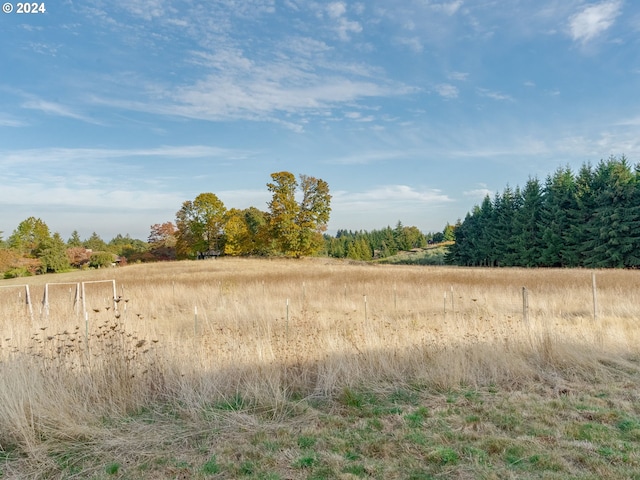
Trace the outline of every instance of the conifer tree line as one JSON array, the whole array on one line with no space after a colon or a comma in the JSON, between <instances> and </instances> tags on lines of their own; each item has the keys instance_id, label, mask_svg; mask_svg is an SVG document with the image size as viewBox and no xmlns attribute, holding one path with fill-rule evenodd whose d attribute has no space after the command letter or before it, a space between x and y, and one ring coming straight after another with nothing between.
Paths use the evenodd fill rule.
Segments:
<instances>
[{"instance_id":1,"label":"conifer tree line","mask_svg":"<svg viewBox=\"0 0 640 480\"><path fill-rule=\"evenodd\" d=\"M446 260L448 264L471 266L577 267L602 268L640 268L640 164L632 167L623 155L600 161L595 167L585 163L576 174L568 167L559 168L542 183L536 178L530 178L523 189L507 187L491 199L488 195L481 204L475 206L455 228L455 244L450 247Z\"/></svg>"},{"instance_id":2,"label":"conifer tree line","mask_svg":"<svg viewBox=\"0 0 640 480\"><path fill-rule=\"evenodd\" d=\"M454 226L447 224L443 232L423 234L416 226L405 226L399 221L394 229L389 226L383 229L375 229L371 231L362 231L338 230L335 237L325 235L326 255L337 258L347 258L357 260L371 260L375 258L385 258L395 255L400 251L406 251L416 248L424 248L430 243L438 243L454 240Z\"/></svg>"}]
</instances>

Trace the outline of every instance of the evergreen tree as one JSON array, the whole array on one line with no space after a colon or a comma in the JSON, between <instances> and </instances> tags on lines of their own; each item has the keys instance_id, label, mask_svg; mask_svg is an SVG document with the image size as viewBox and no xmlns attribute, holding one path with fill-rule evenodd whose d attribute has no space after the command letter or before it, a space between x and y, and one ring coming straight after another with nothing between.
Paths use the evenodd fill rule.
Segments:
<instances>
[{"instance_id":1,"label":"evergreen tree","mask_svg":"<svg viewBox=\"0 0 640 480\"><path fill-rule=\"evenodd\" d=\"M497 195L494 203L493 220L487 225L488 235L491 239L491 254L490 265L505 266L514 266L517 262L512 239L514 232L514 219L522 201L519 189L513 191L508 185L501 195Z\"/></svg>"},{"instance_id":2,"label":"evergreen tree","mask_svg":"<svg viewBox=\"0 0 640 480\"><path fill-rule=\"evenodd\" d=\"M455 239L455 227L451 225L447 222L447 223L442 233L442 241L454 241Z\"/></svg>"},{"instance_id":3,"label":"evergreen tree","mask_svg":"<svg viewBox=\"0 0 640 480\"><path fill-rule=\"evenodd\" d=\"M640 203L638 203L638 191L637 176L632 171L625 158L618 160L612 156L607 162L601 161L594 174L594 203L597 207L586 229L591 239L586 244L586 251L585 266L602 268L607 267L635 267L640 266L640 260L638 250L640 246Z\"/></svg>"},{"instance_id":4,"label":"evergreen tree","mask_svg":"<svg viewBox=\"0 0 640 480\"><path fill-rule=\"evenodd\" d=\"M570 220L567 213L576 208L575 197L575 182L573 172L567 167L558 169L552 176L547 177L544 190L544 206L541 217L543 232L544 245L541 257L541 266L560 267L568 266L571 262L571 253L566 244L570 234Z\"/></svg>"},{"instance_id":5,"label":"evergreen tree","mask_svg":"<svg viewBox=\"0 0 640 480\"><path fill-rule=\"evenodd\" d=\"M565 258L567 266L572 267L585 266L588 254L590 240L589 225L592 224L596 208L596 199L593 192L594 184L594 173L590 164L583 164L578 174L575 179L574 200L566 211L568 223L568 228L564 236L566 248Z\"/></svg>"},{"instance_id":6,"label":"evergreen tree","mask_svg":"<svg viewBox=\"0 0 640 480\"><path fill-rule=\"evenodd\" d=\"M455 243L449 247L445 255L445 264L460 265L469 266L474 265L472 248L473 236L477 219L478 218L468 212L465 219L455 230ZM479 211L479 207L475 206L473 210L474 214Z\"/></svg>"},{"instance_id":7,"label":"evergreen tree","mask_svg":"<svg viewBox=\"0 0 640 480\"><path fill-rule=\"evenodd\" d=\"M68 247L82 247L82 241L77 230L73 230L71 237L68 239L67 244Z\"/></svg>"},{"instance_id":8,"label":"evergreen tree","mask_svg":"<svg viewBox=\"0 0 640 480\"><path fill-rule=\"evenodd\" d=\"M49 229L45 222L38 218L30 217L20 223L9 238L8 243L9 247L24 255L33 257L37 248L44 242L50 239L50 234Z\"/></svg>"},{"instance_id":9,"label":"evergreen tree","mask_svg":"<svg viewBox=\"0 0 640 480\"><path fill-rule=\"evenodd\" d=\"M100 252L107 251L108 248L106 243L102 239L95 231L89 238L83 242L83 246L88 249L94 252Z\"/></svg>"},{"instance_id":10,"label":"evergreen tree","mask_svg":"<svg viewBox=\"0 0 640 480\"><path fill-rule=\"evenodd\" d=\"M514 214L512 235L510 241L510 246L511 256L509 264L519 266L533 267L539 265L543 247L543 243L541 227L541 217L543 205L542 189L538 178L530 178L527 182L521 194L521 204Z\"/></svg>"},{"instance_id":11,"label":"evergreen tree","mask_svg":"<svg viewBox=\"0 0 640 480\"><path fill-rule=\"evenodd\" d=\"M52 272L57 273L65 271L71 268L70 262L66 252L67 246L59 233L56 232L51 238L46 239L41 242L35 252L36 256L41 262L41 267L42 273Z\"/></svg>"},{"instance_id":12,"label":"evergreen tree","mask_svg":"<svg viewBox=\"0 0 640 480\"><path fill-rule=\"evenodd\" d=\"M499 204L501 200L500 195L496 193L493 203L488 195L486 196L478 210L473 213L476 221L472 223L473 229L469 231L468 238L472 239L472 261L471 265L491 266L495 266L496 262L496 252L494 242L497 233L494 226L495 216L495 205Z\"/></svg>"}]
</instances>

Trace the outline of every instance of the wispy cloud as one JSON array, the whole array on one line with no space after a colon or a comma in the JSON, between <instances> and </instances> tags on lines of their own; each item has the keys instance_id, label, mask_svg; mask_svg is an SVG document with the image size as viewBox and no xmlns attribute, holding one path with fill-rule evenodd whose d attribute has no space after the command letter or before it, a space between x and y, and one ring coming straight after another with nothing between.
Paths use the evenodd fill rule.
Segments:
<instances>
[{"instance_id":1,"label":"wispy cloud","mask_svg":"<svg viewBox=\"0 0 640 480\"><path fill-rule=\"evenodd\" d=\"M511 102L515 100L512 96L497 91L493 91L488 89L482 88L477 88L477 91L480 96L493 99L494 100L503 101L507 101Z\"/></svg>"},{"instance_id":2,"label":"wispy cloud","mask_svg":"<svg viewBox=\"0 0 640 480\"><path fill-rule=\"evenodd\" d=\"M27 101L22 104L22 107L28 109L37 110L50 115L71 118L90 123L98 124L98 122L85 115L81 114L66 106L61 104L40 99L33 99Z\"/></svg>"},{"instance_id":3,"label":"wispy cloud","mask_svg":"<svg viewBox=\"0 0 640 480\"><path fill-rule=\"evenodd\" d=\"M31 182L12 184L5 187L0 191L0 204L4 205L55 206L64 206L73 207L79 210L90 208L97 208L117 210L143 210L176 209L184 200L180 194L169 192L163 192L147 191L139 189L112 189L103 187L95 188L80 188L73 184L69 185L64 184L51 187L47 187L44 183Z\"/></svg>"},{"instance_id":4,"label":"wispy cloud","mask_svg":"<svg viewBox=\"0 0 640 480\"><path fill-rule=\"evenodd\" d=\"M470 198L480 200L484 199L487 195L491 197L492 196L494 192L486 188L477 188L479 189L475 189L463 192L463 195Z\"/></svg>"},{"instance_id":5,"label":"wispy cloud","mask_svg":"<svg viewBox=\"0 0 640 480\"><path fill-rule=\"evenodd\" d=\"M399 36L394 39L394 43L398 45L404 46L408 48L412 51L416 53L420 53L423 51L424 47L420 37L416 36L406 37L408 36Z\"/></svg>"},{"instance_id":6,"label":"wispy cloud","mask_svg":"<svg viewBox=\"0 0 640 480\"><path fill-rule=\"evenodd\" d=\"M430 5L433 10L442 12L445 14L450 16L455 14L460 9L463 4L463 0L454 0L456 1L447 2L436 4Z\"/></svg>"},{"instance_id":7,"label":"wispy cloud","mask_svg":"<svg viewBox=\"0 0 640 480\"><path fill-rule=\"evenodd\" d=\"M610 0L593 5L587 6L570 18L569 24L570 34L573 40L584 44L594 39L612 27L616 19L621 14L622 4L621 0Z\"/></svg>"},{"instance_id":8,"label":"wispy cloud","mask_svg":"<svg viewBox=\"0 0 640 480\"><path fill-rule=\"evenodd\" d=\"M231 59L226 61L227 68L221 68L194 83L171 88L159 85L146 101L141 96L136 100L121 99L110 97L91 97L91 101L98 105L194 119L213 120L243 119L257 121L272 121L294 129L300 129L302 125L297 121L296 117L320 115L345 104L351 105L367 98L388 97L412 93L416 90L408 86L373 78L363 78L352 73L344 74L340 72L317 72L303 69L290 63L280 62L257 64L253 62L239 63L234 67Z\"/></svg>"},{"instance_id":9,"label":"wispy cloud","mask_svg":"<svg viewBox=\"0 0 640 480\"><path fill-rule=\"evenodd\" d=\"M0 126L5 127L23 127L28 125L28 123L22 120L16 118L10 115L0 113Z\"/></svg>"},{"instance_id":10,"label":"wispy cloud","mask_svg":"<svg viewBox=\"0 0 640 480\"><path fill-rule=\"evenodd\" d=\"M239 159L246 158L252 154L248 151L234 150L198 145L189 146L164 146L146 149L107 149L85 148L45 148L4 151L0 151L0 165L7 166L11 165L42 164L46 165L61 162L72 164L83 161L117 159L128 158L151 158L155 157L188 159L205 158Z\"/></svg>"},{"instance_id":11,"label":"wispy cloud","mask_svg":"<svg viewBox=\"0 0 640 480\"><path fill-rule=\"evenodd\" d=\"M146 20L150 20L154 18L164 16L165 11L164 7L166 2L162 0L138 0L134 2L124 1L117 2L119 6L133 15L140 17Z\"/></svg>"},{"instance_id":12,"label":"wispy cloud","mask_svg":"<svg viewBox=\"0 0 640 480\"><path fill-rule=\"evenodd\" d=\"M359 33L362 31L362 27L359 22L350 20L346 17L347 8L345 3L340 1L341 2L333 2L327 5L326 9L328 16L336 22L335 30L336 30L340 39L344 41L350 40L350 33Z\"/></svg>"},{"instance_id":13,"label":"wispy cloud","mask_svg":"<svg viewBox=\"0 0 640 480\"><path fill-rule=\"evenodd\" d=\"M353 192L339 191L334 193L332 203L343 208L382 209L395 209L400 204L428 205L448 203L454 201L447 195L437 189L420 189L406 185L385 185L376 188L361 192Z\"/></svg>"},{"instance_id":14,"label":"wispy cloud","mask_svg":"<svg viewBox=\"0 0 640 480\"><path fill-rule=\"evenodd\" d=\"M448 78L451 80L458 81L465 81L469 78L469 73L467 72L452 72L448 74Z\"/></svg>"},{"instance_id":15,"label":"wispy cloud","mask_svg":"<svg viewBox=\"0 0 640 480\"><path fill-rule=\"evenodd\" d=\"M640 114L639 116L626 118L615 123L615 125L620 126L640 126Z\"/></svg>"},{"instance_id":16,"label":"wispy cloud","mask_svg":"<svg viewBox=\"0 0 640 480\"><path fill-rule=\"evenodd\" d=\"M448 84L440 84L435 87L436 92L441 96L445 98L452 99L458 97L459 92L458 88L452 85Z\"/></svg>"},{"instance_id":17,"label":"wispy cloud","mask_svg":"<svg viewBox=\"0 0 640 480\"><path fill-rule=\"evenodd\" d=\"M393 160L411 158L415 156L416 152L390 150L392 151L367 151L359 152L356 154L345 156L332 158L325 162L329 164L348 165L362 165Z\"/></svg>"}]
</instances>

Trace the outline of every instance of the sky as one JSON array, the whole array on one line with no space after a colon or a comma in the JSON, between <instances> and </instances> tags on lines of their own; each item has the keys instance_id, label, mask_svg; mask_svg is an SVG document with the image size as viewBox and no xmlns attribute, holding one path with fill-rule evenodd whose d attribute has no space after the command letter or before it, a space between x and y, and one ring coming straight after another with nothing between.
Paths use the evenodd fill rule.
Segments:
<instances>
[{"instance_id":1,"label":"sky","mask_svg":"<svg viewBox=\"0 0 640 480\"><path fill-rule=\"evenodd\" d=\"M640 162L640 2L633 0L369 0L365 1L263 0L52 0L36 4L45 12L17 13L17 2L4 3L0 19L0 228L5 240L22 220L34 215L67 239L75 229L84 240L94 231L107 241L119 234L146 240L152 224L173 221L183 202L213 191L228 208L268 208L270 173L285 171L322 178L330 185L332 213L327 231L380 229L401 223L433 233L462 218L487 195L526 183L528 177L544 178L561 166L574 168L624 154L632 164Z\"/></svg>"}]
</instances>

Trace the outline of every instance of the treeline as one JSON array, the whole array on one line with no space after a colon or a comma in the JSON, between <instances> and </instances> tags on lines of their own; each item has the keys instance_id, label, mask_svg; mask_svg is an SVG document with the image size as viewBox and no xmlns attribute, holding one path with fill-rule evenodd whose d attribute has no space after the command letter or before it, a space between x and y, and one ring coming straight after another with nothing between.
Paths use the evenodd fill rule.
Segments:
<instances>
[{"instance_id":1,"label":"treeline","mask_svg":"<svg viewBox=\"0 0 640 480\"><path fill-rule=\"evenodd\" d=\"M523 189L507 187L492 199L488 195L480 205L476 205L455 228L455 243L448 252L446 260L449 264L472 266L578 267L602 268L615 267L636 268L640 266L640 164L632 168L624 156L601 161L595 168L585 163L576 174L568 167L558 169L541 184L537 178L530 178Z\"/></svg>"},{"instance_id":2,"label":"treeline","mask_svg":"<svg viewBox=\"0 0 640 480\"><path fill-rule=\"evenodd\" d=\"M406 227L399 221L394 229L388 226L384 229L368 231L356 231L338 230L335 237L325 235L325 249L328 256L339 258L347 258L357 260L369 260L389 257L395 255L400 251L406 251L416 248L424 248L430 243L439 243L454 240L454 227L450 225L446 226L443 232L424 234L415 226Z\"/></svg>"},{"instance_id":3,"label":"treeline","mask_svg":"<svg viewBox=\"0 0 640 480\"><path fill-rule=\"evenodd\" d=\"M29 217L20 223L6 241L0 237L0 274L5 278L12 278L44 273L55 273L67 271L76 268L99 268L118 263L124 264L129 259L134 261L145 252L148 251L149 245L145 242L126 236L118 235L107 243L95 232L83 241L76 230L66 242L58 232L52 234L46 223L41 218Z\"/></svg>"},{"instance_id":4,"label":"treeline","mask_svg":"<svg viewBox=\"0 0 640 480\"><path fill-rule=\"evenodd\" d=\"M9 278L52 272L61 272L76 268L96 268L123 263L184 259L210 255L280 255L298 257L323 253L325 244L323 233L329 220L331 195L326 181L301 174L298 179L289 172L272 173L267 187L273 195L266 212L253 207L242 210L226 208L222 201L213 193L201 193L193 200L185 201L177 212L175 220L153 225L147 242L119 235L106 244L95 232L86 240L81 240L76 230L66 242L59 233L52 234L43 219L30 217L19 224L6 241L0 236L0 275Z\"/></svg>"},{"instance_id":5,"label":"treeline","mask_svg":"<svg viewBox=\"0 0 640 480\"><path fill-rule=\"evenodd\" d=\"M291 172L278 172L271 174L272 182L267 183L267 188L273 194L266 213L252 206L243 210L235 209L227 210L222 201L213 193L202 193L192 201L185 201L176 215L176 225L173 234L177 258L196 258L203 255L280 255L294 257L314 255L321 251L323 246L323 233L326 229L331 209L329 187L324 180L301 174L298 181ZM166 238L158 235L160 241Z\"/></svg>"}]
</instances>

